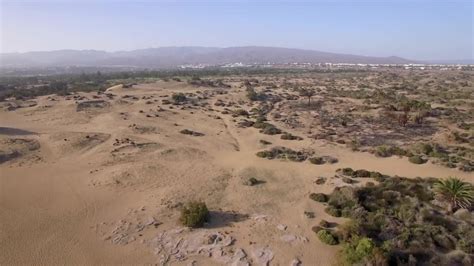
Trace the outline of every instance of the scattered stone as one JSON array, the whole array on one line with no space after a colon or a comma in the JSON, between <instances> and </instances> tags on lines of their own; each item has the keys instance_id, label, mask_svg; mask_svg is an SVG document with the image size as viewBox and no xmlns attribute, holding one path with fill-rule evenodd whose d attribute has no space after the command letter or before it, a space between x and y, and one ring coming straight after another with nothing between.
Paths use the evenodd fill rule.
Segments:
<instances>
[{"instance_id":1,"label":"scattered stone","mask_svg":"<svg viewBox=\"0 0 474 266\"><path fill-rule=\"evenodd\" d=\"M297 258L293 259L290 263L290 266L301 266L302 264L302 262Z\"/></svg>"},{"instance_id":2,"label":"scattered stone","mask_svg":"<svg viewBox=\"0 0 474 266\"><path fill-rule=\"evenodd\" d=\"M287 228L287 226L283 224L279 224L278 226L277 224L277 228L282 231L285 231Z\"/></svg>"},{"instance_id":3,"label":"scattered stone","mask_svg":"<svg viewBox=\"0 0 474 266\"><path fill-rule=\"evenodd\" d=\"M267 247L263 247L265 248L259 248L252 250L252 254L255 259L256 264L259 265L263 265L268 266L271 261L273 260L274 256L273 252Z\"/></svg>"},{"instance_id":4,"label":"scattered stone","mask_svg":"<svg viewBox=\"0 0 474 266\"><path fill-rule=\"evenodd\" d=\"M304 243L309 241L306 237L293 235L291 234L287 234L280 237L280 238L283 242L292 243L298 242L302 242Z\"/></svg>"},{"instance_id":5,"label":"scattered stone","mask_svg":"<svg viewBox=\"0 0 474 266\"><path fill-rule=\"evenodd\" d=\"M257 185L263 183L263 181L259 180L255 179L257 178L251 177L249 178L244 180L243 183L244 185L248 186L252 186Z\"/></svg>"},{"instance_id":6,"label":"scattered stone","mask_svg":"<svg viewBox=\"0 0 474 266\"><path fill-rule=\"evenodd\" d=\"M268 216L266 215L256 215L251 218L254 220L260 222L267 222L267 220Z\"/></svg>"},{"instance_id":7,"label":"scattered stone","mask_svg":"<svg viewBox=\"0 0 474 266\"><path fill-rule=\"evenodd\" d=\"M284 235L280 237L281 240L285 242L293 242L297 240L297 236L289 234L285 235Z\"/></svg>"},{"instance_id":8,"label":"scattered stone","mask_svg":"<svg viewBox=\"0 0 474 266\"><path fill-rule=\"evenodd\" d=\"M232 236L224 234L220 232L210 232L198 230L194 231L184 228L180 229L175 229L162 232L155 237L149 244L154 248L154 252L161 257L160 264L166 264L171 260L181 261L186 260L189 256L198 255L202 255L213 258L215 260L226 265L248 265L247 256L244 250L237 250L233 254L224 250L233 244L235 240Z\"/></svg>"}]
</instances>

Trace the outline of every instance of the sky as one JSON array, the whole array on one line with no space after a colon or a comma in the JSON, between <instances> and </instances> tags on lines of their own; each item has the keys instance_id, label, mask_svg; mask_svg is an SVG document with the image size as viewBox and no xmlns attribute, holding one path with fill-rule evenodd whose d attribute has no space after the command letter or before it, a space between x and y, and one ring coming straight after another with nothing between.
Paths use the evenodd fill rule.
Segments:
<instances>
[{"instance_id":1,"label":"sky","mask_svg":"<svg viewBox=\"0 0 474 266\"><path fill-rule=\"evenodd\" d=\"M426 60L461 59L473 59L474 44L473 17L474 6L471 0L348 0L280 1L258 0L199 1L145 0L140 1L98 0L54 0L44 1L0 0L1 53L71 49L89 49L113 51L169 46L200 46L225 47L254 45L309 49L330 52L375 56L399 56L411 59Z\"/></svg>"}]
</instances>

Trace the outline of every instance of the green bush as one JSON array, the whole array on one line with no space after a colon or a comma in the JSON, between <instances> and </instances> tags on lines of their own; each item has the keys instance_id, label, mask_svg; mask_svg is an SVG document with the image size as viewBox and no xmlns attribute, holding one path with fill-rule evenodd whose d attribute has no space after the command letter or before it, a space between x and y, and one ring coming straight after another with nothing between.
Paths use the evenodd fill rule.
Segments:
<instances>
[{"instance_id":1,"label":"green bush","mask_svg":"<svg viewBox=\"0 0 474 266\"><path fill-rule=\"evenodd\" d=\"M358 198L355 188L349 187L350 186L346 186L344 187L336 187L332 193L329 196L328 204L333 207L337 208L338 209L351 208L355 206L356 206Z\"/></svg>"},{"instance_id":2,"label":"green bush","mask_svg":"<svg viewBox=\"0 0 474 266\"><path fill-rule=\"evenodd\" d=\"M323 159L325 163L333 164L338 162L338 159L334 157L330 156L323 156Z\"/></svg>"},{"instance_id":3,"label":"green bush","mask_svg":"<svg viewBox=\"0 0 474 266\"><path fill-rule=\"evenodd\" d=\"M257 120L253 125L253 127L259 129L264 129L262 128L273 126L272 124L266 123L267 122Z\"/></svg>"},{"instance_id":4,"label":"green bush","mask_svg":"<svg viewBox=\"0 0 474 266\"><path fill-rule=\"evenodd\" d=\"M342 170L342 174L349 176L351 176L353 174L354 170L351 168L343 168Z\"/></svg>"},{"instance_id":5,"label":"green bush","mask_svg":"<svg viewBox=\"0 0 474 266\"><path fill-rule=\"evenodd\" d=\"M281 136L281 139L286 140L301 140L304 139L298 136L295 136L290 133L285 132L285 134L284 132Z\"/></svg>"},{"instance_id":6,"label":"green bush","mask_svg":"<svg viewBox=\"0 0 474 266\"><path fill-rule=\"evenodd\" d=\"M341 217L350 218L351 218L352 214L352 211L354 211L350 208L346 207L346 208L341 209Z\"/></svg>"},{"instance_id":7,"label":"green bush","mask_svg":"<svg viewBox=\"0 0 474 266\"><path fill-rule=\"evenodd\" d=\"M320 240L322 242L329 245L337 245L338 243L338 241L331 231L323 229L317 232L318 237Z\"/></svg>"},{"instance_id":8,"label":"green bush","mask_svg":"<svg viewBox=\"0 0 474 266\"><path fill-rule=\"evenodd\" d=\"M256 156L269 159L285 159L296 162L301 162L307 159L308 155L306 152L302 151L297 151L284 147L274 147L269 150L257 152Z\"/></svg>"},{"instance_id":9,"label":"green bush","mask_svg":"<svg viewBox=\"0 0 474 266\"><path fill-rule=\"evenodd\" d=\"M381 145L383 146L378 146L375 151L375 155L381 157L390 157L392 154L390 147L391 146Z\"/></svg>"},{"instance_id":10,"label":"green bush","mask_svg":"<svg viewBox=\"0 0 474 266\"><path fill-rule=\"evenodd\" d=\"M265 116L261 115L259 115L256 119L255 123L263 123L268 120L267 119ZM258 113L258 110L257 111Z\"/></svg>"},{"instance_id":11,"label":"green bush","mask_svg":"<svg viewBox=\"0 0 474 266\"><path fill-rule=\"evenodd\" d=\"M232 113L236 116L248 116L249 114L246 110L242 109L238 109L236 110Z\"/></svg>"},{"instance_id":12,"label":"green bush","mask_svg":"<svg viewBox=\"0 0 474 266\"><path fill-rule=\"evenodd\" d=\"M353 219L350 220L338 226L338 232L337 230L338 235L338 239L342 242L349 242L352 238L359 237L360 231L361 231L361 227L358 221Z\"/></svg>"},{"instance_id":13,"label":"green bush","mask_svg":"<svg viewBox=\"0 0 474 266\"><path fill-rule=\"evenodd\" d=\"M359 141L355 140L351 140L350 142L345 145L347 146L353 151L359 151L361 144Z\"/></svg>"},{"instance_id":14,"label":"green bush","mask_svg":"<svg viewBox=\"0 0 474 266\"><path fill-rule=\"evenodd\" d=\"M446 152L440 151L433 151L429 153L428 156L436 158L439 158L443 160L449 160L449 156Z\"/></svg>"},{"instance_id":15,"label":"green bush","mask_svg":"<svg viewBox=\"0 0 474 266\"><path fill-rule=\"evenodd\" d=\"M260 151L256 153L257 156L263 158L273 158L273 155L271 151Z\"/></svg>"},{"instance_id":16,"label":"green bush","mask_svg":"<svg viewBox=\"0 0 474 266\"><path fill-rule=\"evenodd\" d=\"M310 163L318 165L324 164L325 163L322 157L313 157L309 159Z\"/></svg>"},{"instance_id":17,"label":"green bush","mask_svg":"<svg viewBox=\"0 0 474 266\"><path fill-rule=\"evenodd\" d=\"M414 150L418 153L419 153L427 155L433 152L433 147L428 143L417 143L419 144L415 145Z\"/></svg>"},{"instance_id":18,"label":"green bush","mask_svg":"<svg viewBox=\"0 0 474 266\"><path fill-rule=\"evenodd\" d=\"M353 265L368 260L372 257L375 247L375 246L371 238L363 237L359 239L355 239L348 243L344 244L342 252L342 259L346 264Z\"/></svg>"},{"instance_id":19,"label":"green bush","mask_svg":"<svg viewBox=\"0 0 474 266\"><path fill-rule=\"evenodd\" d=\"M282 131L274 126L270 124L266 124L260 131L260 133L266 134L268 135L272 135L281 134Z\"/></svg>"},{"instance_id":20,"label":"green bush","mask_svg":"<svg viewBox=\"0 0 474 266\"><path fill-rule=\"evenodd\" d=\"M297 162L301 162L305 160L306 160L307 156L303 154L299 153L287 153L286 155L286 159L290 160L291 161Z\"/></svg>"},{"instance_id":21,"label":"green bush","mask_svg":"<svg viewBox=\"0 0 474 266\"><path fill-rule=\"evenodd\" d=\"M380 172L372 171L370 173L370 177L369 175L370 178L379 179L383 177L383 176Z\"/></svg>"},{"instance_id":22,"label":"green bush","mask_svg":"<svg viewBox=\"0 0 474 266\"><path fill-rule=\"evenodd\" d=\"M359 169L359 170L354 171L351 176L354 177L370 177L371 175L372 174L368 171L363 169Z\"/></svg>"},{"instance_id":23,"label":"green bush","mask_svg":"<svg viewBox=\"0 0 474 266\"><path fill-rule=\"evenodd\" d=\"M414 155L410 157L409 156L409 160L411 163L418 164L423 164L427 162L427 161L420 156L418 155Z\"/></svg>"},{"instance_id":24,"label":"green bush","mask_svg":"<svg viewBox=\"0 0 474 266\"><path fill-rule=\"evenodd\" d=\"M207 220L208 218L209 212L205 203L204 202L200 202L192 201L193 202L188 202L181 210L180 222L185 226L190 227L196 228L198 227L202 227Z\"/></svg>"},{"instance_id":25,"label":"green bush","mask_svg":"<svg viewBox=\"0 0 474 266\"><path fill-rule=\"evenodd\" d=\"M404 156L406 156L410 153L405 150L399 147L394 146L382 145L383 146L378 146L375 150L375 155L379 157L389 157L393 155Z\"/></svg>"},{"instance_id":26,"label":"green bush","mask_svg":"<svg viewBox=\"0 0 474 266\"><path fill-rule=\"evenodd\" d=\"M400 263L406 266L409 260L416 265L433 265L433 261L438 261L437 265L457 265L448 262L451 258L451 254L457 250L461 250L469 254L474 253L474 235L470 219L463 219L461 214L447 215L440 211L440 207L432 204L435 194L433 189L437 179L431 178L416 178L410 179L396 176L390 177L382 175L382 180L376 185L356 187L337 187L329 196L325 212L333 216L351 218L350 222L338 226L338 231L321 233L326 235L330 232L338 242L345 243L341 256L344 265L387 265L388 259L395 264ZM326 223L322 222L315 228L318 233L325 229Z\"/></svg>"},{"instance_id":27,"label":"green bush","mask_svg":"<svg viewBox=\"0 0 474 266\"><path fill-rule=\"evenodd\" d=\"M349 184L353 184L358 182L348 177L343 176L342 179L343 182Z\"/></svg>"},{"instance_id":28,"label":"green bush","mask_svg":"<svg viewBox=\"0 0 474 266\"><path fill-rule=\"evenodd\" d=\"M311 193L309 196L309 198L315 201L320 202L327 202L329 198L328 195L327 195L323 193Z\"/></svg>"},{"instance_id":29,"label":"green bush","mask_svg":"<svg viewBox=\"0 0 474 266\"><path fill-rule=\"evenodd\" d=\"M186 101L187 99L187 97L182 93L174 93L172 96L173 101L176 103L181 103Z\"/></svg>"},{"instance_id":30,"label":"green bush","mask_svg":"<svg viewBox=\"0 0 474 266\"><path fill-rule=\"evenodd\" d=\"M332 206L329 206L325 208L325 212L332 216L336 217L340 217L342 216L341 211L341 210Z\"/></svg>"},{"instance_id":31,"label":"green bush","mask_svg":"<svg viewBox=\"0 0 474 266\"><path fill-rule=\"evenodd\" d=\"M281 134L282 132L281 130L277 128L272 124L265 122L263 122L264 117L262 120L257 120L253 125L254 128L256 128L260 129L260 133L271 135Z\"/></svg>"}]
</instances>

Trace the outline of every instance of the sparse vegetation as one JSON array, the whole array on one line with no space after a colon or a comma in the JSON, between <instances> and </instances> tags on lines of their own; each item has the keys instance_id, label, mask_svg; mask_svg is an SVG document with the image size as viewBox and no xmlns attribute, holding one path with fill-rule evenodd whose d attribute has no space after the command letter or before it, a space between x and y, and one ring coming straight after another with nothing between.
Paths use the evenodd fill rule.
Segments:
<instances>
[{"instance_id":1,"label":"sparse vegetation","mask_svg":"<svg viewBox=\"0 0 474 266\"><path fill-rule=\"evenodd\" d=\"M375 154L380 157L389 157L393 155L402 156L408 156L409 154L410 153L401 148L395 146L391 146L383 145L382 146L378 146L375 151Z\"/></svg>"},{"instance_id":2,"label":"sparse vegetation","mask_svg":"<svg viewBox=\"0 0 474 266\"><path fill-rule=\"evenodd\" d=\"M301 140L304 139L298 136L295 136L289 133L284 133L281 135L281 139L286 140Z\"/></svg>"},{"instance_id":3,"label":"sparse vegetation","mask_svg":"<svg viewBox=\"0 0 474 266\"><path fill-rule=\"evenodd\" d=\"M196 228L198 227L202 227L207 220L209 215L209 212L205 203L203 202L192 201L187 203L186 203L181 210L180 222L185 226L190 227Z\"/></svg>"},{"instance_id":4,"label":"sparse vegetation","mask_svg":"<svg viewBox=\"0 0 474 266\"><path fill-rule=\"evenodd\" d=\"M172 96L172 101L173 99L174 103L178 104L186 102L187 98L183 93L174 93Z\"/></svg>"},{"instance_id":5,"label":"sparse vegetation","mask_svg":"<svg viewBox=\"0 0 474 266\"><path fill-rule=\"evenodd\" d=\"M272 143L268 141L264 140L259 140L260 143L264 145L271 145Z\"/></svg>"},{"instance_id":6,"label":"sparse vegetation","mask_svg":"<svg viewBox=\"0 0 474 266\"><path fill-rule=\"evenodd\" d=\"M450 204L449 211L454 211L458 208L471 206L473 194L472 186L458 179L452 178L438 181L434 179L408 179L400 177L392 177L382 180L379 184L357 188L345 187L336 188L333 193L329 195L326 212L337 217L342 216L351 218L352 222L342 226L334 233L336 239L343 243L343 248L341 252L341 264L353 265L360 263L365 265L370 264L383 265L391 263L402 263L415 262L420 264L442 262L446 265L452 263L452 257L448 254L457 248L463 250L460 254L461 259L468 260L474 249L467 248L466 243L474 243L470 235L465 233L466 228L472 228L473 222L461 218L445 216L438 211L440 207L433 203L434 195ZM326 242L334 243L329 236L331 233L327 231L322 234ZM425 252L418 252L421 247ZM454 199L459 200L455 203Z\"/></svg>"},{"instance_id":7,"label":"sparse vegetation","mask_svg":"<svg viewBox=\"0 0 474 266\"><path fill-rule=\"evenodd\" d=\"M204 136L204 134L199 132L193 131L188 129L184 129L179 132L182 134L196 136Z\"/></svg>"},{"instance_id":8,"label":"sparse vegetation","mask_svg":"<svg viewBox=\"0 0 474 266\"><path fill-rule=\"evenodd\" d=\"M418 164L423 164L427 162L428 161L421 156L419 155L414 155L410 157L409 156L409 160L411 163Z\"/></svg>"},{"instance_id":9,"label":"sparse vegetation","mask_svg":"<svg viewBox=\"0 0 474 266\"><path fill-rule=\"evenodd\" d=\"M330 156L321 156L317 157L313 157L309 159L310 163L318 165L329 163L329 164L333 164L338 162L339 161L335 158Z\"/></svg>"},{"instance_id":10,"label":"sparse vegetation","mask_svg":"<svg viewBox=\"0 0 474 266\"><path fill-rule=\"evenodd\" d=\"M256 123L255 122L254 127L258 128L262 128L260 129L260 133L262 133L268 135L272 135L281 134L282 132L282 131L273 125L268 123L261 123L262 125Z\"/></svg>"},{"instance_id":11,"label":"sparse vegetation","mask_svg":"<svg viewBox=\"0 0 474 266\"><path fill-rule=\"evenodd\" d=\"M258 157L270 159L286 159L291 161L300 162L304 161L308 158L309 154L308 152L300 151L295 151L291 149L284 147L275 147L271 149L264 151L260 151L256 154Z\"/></svg>"},{"instance_id":12,"label":"sparse vegetation","mask_svg":"<svg viewBox=\"0 0 474 266\"><path fill-rule=\"evenodd\" d=\"M322 157L313 157L308 160L313 164L317 164L318 165L323 164L325 163Z\"/></svg>"},{"instance_id":13,"label":"sparse vegetation","mask_svg":"<svg viewBox=\"0 0 474 266\"><path fill-rule=\"evenodd\" d=\"M328 196L326 194L322 193L312 193L309 195L310 199L311 199L318 202L327 202L328 200Z\"/></svg>"},{"instance_id":14,"label":"sparse vegetation","mask_svg":"<svg viewBox=\"0 0 474 266\"><path fill-rule=\"evenodd\" d=\"M66 167L62 160L75 160L91 167L86 184L99 188L140 191L147 190L156 202L128 212L123 226L108 239L121 243L139 238L146 228L159 226L164 239L174 223L165 217L181 208L181 201L192 196L215 204L208 230L187 230L179 234L183 239L178 248L184 247L190 237L206 237L197 246L231 244L222 249L224 255L234 256L240 248L250 255L262 242L262 236L247 237L248 227L256 222L274 226L273 221L259 216L252 217L249 223L239 223L241 215L237 210L253 213L269 214L291 205L296 210L281 214L277 237L269 238L268 248L276 253L289 243L306 242L306 235L293 226L310 226L322 243L338 245L340 265L472 265L474 255L473 189L469 172L474 171L474 150L472 89L474 84L472 69L438 71L430 69L405 71L401 66L372 70L362 65L350 70L322 64L303 70L274 69L252 66L239 68L207 67L201 70L134 71L119 73L86 73L82 75L51 75L15 77L0 77L0 107L8 121L1 131L0 163L11 173L57 178L52 170L46 174L30 170L46 163L58 161L53 167ZM203 227L211 217L205 202L190 202L183 206L179 220L185 227ZM445 170L460 177L439 180L432 178L412 178L418 174L438 177L443 174L431 164L451 168ZM300 256L303 264L325 263L308 258L305 247ZM20 127L27 125L30 132L7 128L17 122ZM274 161L246 157L249 152L256 152L256 156ZM327 173L334 168L334 162L342 166L334 173ZM96 128L108 136L96 138ZM312 239L306 245L321 245ZM82 129L88 133L74 138ZM404 171L410 178L396 176ZM10 189L17 191L14 178ZM292 220L286 216L295 214L300 216ZM43 152L43 143L52 152ZM278 254L273 264L281 262ZM241 202L251 205L238 208ZM116 141L105 141L113 135ZM240 246L243 240L251 243ZM37 141L37 131L42 137Z\"/></svg>"},{"instance_id":15,"label":"sparse vegetation","mask_svg":"<svg viewBox=\"0 0 474 266\"><path fill-rule=\"evenodd\" d=\"M329 245L337 245L338 243L337 239L330 230L322 229L317 232L318 237L320 240L322 242Z\"/></svg>"},{"instance_id":16,"label":"sparse vegetation","mask_svg":"<svg viewBox=\"0 0 474 266\"><path fill-rule=\"evenodd\" d=\"M448 205L448 212L452 213L459 208L470 208L474 202L474 187L469 183L465 182L458 178L454 177L449 177L449 178L442 180L437 181L434 185L434 190L437 196L440 200L445 201Z\"/></svg>"},{"instance_id":17,"label":"sparse vegetation","mask_svg":"<svg viewBox=\"0 0 474 266\"><path fill-rule=\"evenodd\" d=\"M311 104L311 98L315 95L315 91L313 89L309 89L303 88L304 89L300 89L299 92L300 96L308 98L308 106L312 105Z\"/></svg>"}]
</instances>

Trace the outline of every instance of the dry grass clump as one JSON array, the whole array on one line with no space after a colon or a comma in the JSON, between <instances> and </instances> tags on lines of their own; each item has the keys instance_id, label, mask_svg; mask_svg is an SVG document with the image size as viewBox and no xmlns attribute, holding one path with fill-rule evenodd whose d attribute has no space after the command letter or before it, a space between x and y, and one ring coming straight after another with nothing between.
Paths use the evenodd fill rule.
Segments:
<instances>
[{"instance_id":1,"label":"dry grass clump","mask_svg":"<svg viewBox=\"0 0 474 266\"><path fill-rule=\"evenodd\" d=\"M209 212L205 203L203 202L191 201L184 205L182 209L181 210L180 222L185 226L194 228L201 227L202 227L207 220L209 215Z\"/></svg>"},{"instance_id":2,"label":"dry grass clump","mask_svg":"<svg viewBox=\"0 0 474 266\"><path fill-rule=\"evenodd\" d=\"M329 198L328 195L327 195L323 193L311 193L309 196L309 198L315 201L320 202L327 202Z\"/></svg>"},{"instance_id":3,"label":"dry grass clump","mask_svg":"<svg viewBox=\"0 0 474 266\"><path fill-rule=\"evenodd\" d=\"M265 122L258 121L253 124L253 127L260 129L260 133L262 133L268 135L274 135L281 134L282 132L281 130L276 127L272 124Z\"/></svg>"},{"instance_id":4,"label":"dry grass clump","mask_svg":"<svg viewBox=\"0 0 474 266\"><path fill-rule=\"evenodd\" d=\"M196 136L204 136L204 134L199 132L193 131L188 129L184 129L179 132L182 134Z\"/></svg>"},{"instance_id":5,"label":"dry grass clump","mask_svg":"<svg viewBox=\"0 0 474 266\"><path fill-rule=\"evenodd\" d=\"M290 133L286 132L281 135L281 139L286 140L303 140L303 138L298 136L293 135Z\"/></svg>"},{"instance_id":6,"label":"dry grass clump","mask_svg":"<svg viewBox=\"0 0 474 266\"><path fill-rule=\"evenodd\" d=\"M309 159L310 163L318 165L327 164L333 164L338 162L338 159L331 156L320 156L316 157L313 157Z\"/></svg>"},{"instance_id":7,"label":"dry grass clump","mask_svg":"<svg viewBox=\"0 0 474 266\"><path fill-rule=\"evenodd\" d=\"M421 156L419 155L414 155L410 157L409 156L409 160L411 163L418 164L423 164L427 162L427 160Z\"/></svg>"},{"instance_id":8,"label":"dry grass clump","mask_svg":"<svg viewBox=\"0 0 474 266\"><path fill-rule=\"evenodd\" d=\"M304 161L309 157L309 153L307 152L301 151L297 151L284 147L273 147L272 149L258 152L256 154L258 157L270 159L281 159L288 160L296 162L300 162Z\"/></svg>"},{"instance_id":9,"label":"dry grass clump","mask_svg":"<svg viewBox=\"0 0 474 266\"><path fill-rule=\"evenodd\" d=\"M351 168L344 168L340 169L335 170L341 174L347 176L349 176L353 178L373 178L377 181L383 180L383 179L387 177L388 176L385 176L379 172L375 171L370 171L363 169L354 170Z\"/></svg>"}]
</instances>

